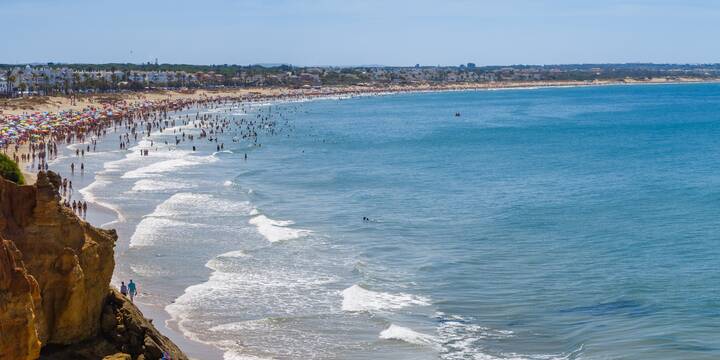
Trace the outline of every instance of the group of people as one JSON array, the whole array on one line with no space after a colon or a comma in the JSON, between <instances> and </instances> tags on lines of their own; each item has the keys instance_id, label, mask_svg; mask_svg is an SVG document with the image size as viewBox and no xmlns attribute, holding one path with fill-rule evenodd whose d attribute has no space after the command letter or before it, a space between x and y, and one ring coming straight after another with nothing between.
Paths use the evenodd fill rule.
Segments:
<instances>
[{"instance_id":1,"label":"group of people","mask_svg":"<svg viewBox=\"0 0 720 360\"><path fill-rule=\"evenodd\" d=\"M251 147L261 147L258 137L262 135L276 136L288 134L293 131L293 126L284 115L298 111L298 106L285 105L282 112L271 106L252 107L255 116L250 117L250 109L245 101L252 100L239 97L209 98L202 99L167 101L137 105L120 104L121 111L113 111L117 116L109 116L102 121L80 123L76 126L64 126L53 130L39 139L27 140L28 151L20 151L21 144L13 144L15 148L14 158L20 162L27 163L29 168L40 170L49 170L49 161L55 159L60 155L58 149L62 144L80 143L84 145L74 147L74 154L78 161L71 162L69 166L71 177L62 179L60 191L61 203L83 218L87 216L88 202L81 200L74 200L72 180L78 170L83 175L85 168L83 159L87 153L96 150L97 140L113 130L118 135L121 149L126 150L134 143L149 135L155 130L162 134L172 131L174 138L174 147L167 147L171 150L189 142L193 152L198 150L198 140L206 142L217 152L224 151L225 147L218 135L230 133L233 142L248 142ZM141 156L149 156L151 151L159 150L151 139L150 146L142 145L139 150ZM197 114L172 115L173 112L185 111L197 108ZM210 110L215 113L201 113L200 109ZM6 151L11 144L4 143ZM248 154L244 153L244 159L248 160Z\"/></svg>"},{"instance_id":2,"label":"group of people","mask_svg":"<svg viewBox=\"0 0 720 360\"><path fill-rule=\"evenodd\" d=\"M120 291L122 295L127 296L129 297L131 302L135 301L134 300L134 297L138 294L136 282L135 284L131 278L129 282L126 286L125 281L121 282Z\"/></svg>"},{"instance_id":3,"label":"group of people","mask_svg":"<svg viewBox=\"0 0 720 360\"><path fill-rule=\"evenodd\" d=\"M292 131L292 127L284 116L283 112L273 112L271 107L256 108L255 118L245 117L236 117L236 115L248 115L249 110L244 103L233 100L228 99L204 104L196 107L198 113L173 116L166 111L158 111L129 119L120 124L120 129L116 126L115 131L122 131L118 135L120 150L128 150L133 143L137 144L137 151L141 157L149 156L151 151L160 151L151 138L148 143L141 143L142 137L150 137L153 131L163 134L173 134L174 139L163 139L166 150L173 150L182 147L182 143L192 143L189 147L194 152L198 150L199 141L205 141L211 144L218 153L225 150L224 143L219 141L221 134L231 133L233 142L245 141L255 148L263 146L258 140L258 135L268 135L273 136ZM212 113L201 114L200 108L216 111ZM294 109L286 109L288 113ZM247 160L247 152L243 156Z\"/></svg>"},{"instance_id":4,"label":"group of people","mask_svg":"<svg viewBox=\"0 0 720 360\"><path fill-rule=\"evenodd\" d=\"M73 200L71 203L68 199L64 200L63 205L72 208L73 212L84 219L86 218L87 214L87 201L79 201Z\"/></svg>"},{"instance_id":5,"label":"group of people","mask_svg":"<svg viewBox=\"0 0 720 360\"><path fill-rule=\"evenodd\" d=\"M75 166L74 162L70 164L71 174L73 174L74 176L75 170ZM80 170L81 174L84 174L84 163L81 163L80 166Z\"/></svg>"}]
</instances>

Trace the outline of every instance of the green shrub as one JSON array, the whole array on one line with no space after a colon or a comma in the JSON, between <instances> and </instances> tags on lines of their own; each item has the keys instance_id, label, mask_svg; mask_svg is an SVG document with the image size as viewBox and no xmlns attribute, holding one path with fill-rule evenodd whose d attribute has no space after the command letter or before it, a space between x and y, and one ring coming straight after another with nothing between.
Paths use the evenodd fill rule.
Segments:
<instances>
[{"instance_id":1,"label":"green shrub","mask_svg":"<svg viewBox=\"0 0 720 360\"><path fill-rule=\"evenodd\" d=\"M10 158L4 154L0 154L0 176L6 179L14 182L21 185L25 183L24 177L21 171L16 163Z\"/></svg>"}]
</instances>

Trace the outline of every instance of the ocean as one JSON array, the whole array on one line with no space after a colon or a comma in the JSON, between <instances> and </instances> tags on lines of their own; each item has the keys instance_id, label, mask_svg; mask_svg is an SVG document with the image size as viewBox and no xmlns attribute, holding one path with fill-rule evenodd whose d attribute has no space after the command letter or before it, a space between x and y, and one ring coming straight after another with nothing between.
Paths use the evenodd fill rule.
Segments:
<instances>
[{"instance_id":1,"label":"ocean","mask_svg":"<svg viewBox=\"0 0 720 360\"><path fill-rule=\"evenodd\" d=\"M174 144L179 133L196 134L194 109L172 115L179 123L131 144L131 151L118 150L118 128L82 159L71 154L76 144L50 166L68 176L70 162L85 162L85 174L71 176L79 195L90 201L89 220L97 225L119 229L114 284L132 279L139 285L141 307L166 323L169 337L202 345L190 354L203 359L718 359L720 351L720 84L682 84L420 93L227 106L199 111L229 122L266 121L268 125L258 129L256 142L238 135L238 124L223 130L215 144L202 139ZM139 156L139 148L152 148L148 156ZM203 353L203 345L220 350Z\"/></svg>"}]
</instances>

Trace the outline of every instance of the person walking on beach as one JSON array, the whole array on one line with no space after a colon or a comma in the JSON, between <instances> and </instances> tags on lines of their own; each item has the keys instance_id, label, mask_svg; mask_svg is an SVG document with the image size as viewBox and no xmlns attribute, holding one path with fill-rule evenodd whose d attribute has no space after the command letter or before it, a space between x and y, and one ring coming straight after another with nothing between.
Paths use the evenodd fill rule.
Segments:
<instances>
[{"instance_id":1,"label":"person walking on beach","mask_svg":"<svg viewBox=\"0 0 720 360\"><path fill-rule=\"evenodd\" d=\"M128 292L128 289L124 282L121 282L121 284L120 291L122 295L127 296Z\"/></svg>"},{"instance_id":2,"label":"person walking on beach","mask_svg":"<svg viewBox=\"0 0 720 360\"><path fill-rule=\"evenodd\" d=\"M133 302L134 298L137 293L137 290L136 285L133 281L132 279L131 279L128 284L128 289L131 302Z\"/></svg>"}]
</instances>

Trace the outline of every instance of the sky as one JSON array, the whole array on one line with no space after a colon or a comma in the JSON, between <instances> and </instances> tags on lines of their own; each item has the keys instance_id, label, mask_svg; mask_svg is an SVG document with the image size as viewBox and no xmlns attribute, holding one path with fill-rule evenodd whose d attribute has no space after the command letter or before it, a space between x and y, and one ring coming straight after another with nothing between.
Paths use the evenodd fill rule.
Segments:
<instances>
[{"instance_id":1,"label":"sky","mask_svg":"<svg viewBox=\"0 0 720 360\"><path fill-rule=\"evenodd\" d=\"M76 63L149 62L196 64L237 64L284 63L309 66L314 65L455 65L470 62L482 65L597 63L650 62L661 63L720 63L720 25L720 1L708 0L318 0L0 0L0 63L71 62Z\"/></svg>"}]
</instances>

